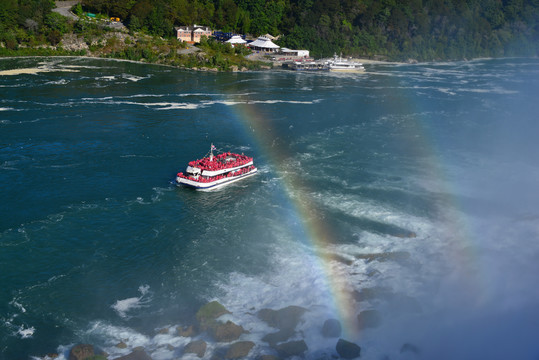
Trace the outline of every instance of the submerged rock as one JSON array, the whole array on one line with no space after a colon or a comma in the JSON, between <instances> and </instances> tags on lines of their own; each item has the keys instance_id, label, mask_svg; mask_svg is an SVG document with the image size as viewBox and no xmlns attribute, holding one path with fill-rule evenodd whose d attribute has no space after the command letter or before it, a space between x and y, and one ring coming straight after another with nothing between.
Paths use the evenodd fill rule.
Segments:
<instances>
[{"instance_id":1,"label":"submerged rock","mask_svg":"<svg viewBox=\"0 0 539 360\"><path fill-rule=\"evenodd\" d=\"M376 310L367 310L360 312L360 313L357 317L359 325L359 329L371 328L375 328L379 326L381 323L381 317L380 313Z\"/></svg>"},{"instance_id":2,"label":"submerged rock","mask_svg":"<svg viewBox=\"0 0 539 360\"><path fill-rule=\"evenodd\" d=\"M71 348L68 359L71 360L84 360L91 357L95 356L94 348L93 345L87 344L77 344Z\"/></svg>"},{"instance_id":3,"label":"submerged rock","mask_svg":"<svg viewBox=\"0 0 539 360\"><path fill-rule=\"evenodd\" d=\"M359 302L371 300L376 299L382 299L389 298L394 296L393 292L388 288L377 286L369 288L363 288L358 291L354 290L352 294L354 299Z\"/></svg>"},{"instance_id":4,"label":"submerged rock","mask_svg":"<svg viewBox=\"0 0 539 360\"><path fill-rule=\"evenodd\" d=\"M235 359L245 357L249 354L250 351L255 345L256 344L250 341L241 341L233 344L229 347L225 356L225 359Z\"/></svg>"},{"instance_id":5,"label":"submerged rock","mask_svg":"<svg viewBox=\"0 0 539 360\"><path fill-rule=\"evenodd\" d=\"M290 306L277 310L267 309L263 309L258 312L258 317L262 320L266 322L269 326L280 329L295 329L299 321L302 316L307 310L304 308L297 306Z\"/></svg>"},{"instance_id":6,"label":"submerged rock","mask_svg":"<svg viewBox=\"0 0 539 360\"><path fill-rule=\"evenodd\" d=\"M152 360L152 359L145 351L142 347L138 347L133 350L133 352L129 354L115 359L116 360Z\"/></svg>"},{"instance_id":7,"label":"submerged rock","mask_svg":"<svg viewBox=\"0 0 539 360\"><path fill-rule=\"evenodd\" d=\"M199 324L201 330L206 330L207 326L212 324L219 317L225 314L231 314L223 305L216 301L211 301L213 302L208 303L200 308L196 314L196 318Z\"/></svg>"},{"instance_id":8,"label":"submerged rock","mask_svg":"<svg viewBox=\"0 0 539 360\"><path fill-rule=\"evenodd\" d=\"M346 359L351 359L359 357L361 349L360 346L354 343L341 339L339 339L336 345L336 350L340 357Z\"/></svg>"},{"instance_id":9,"label":"submerged rock","mask_svg":"<svg viewBox=\"0 0 539 360\"><path fill-rule=\"evenodd\" d=\"M192 337L196 335L196 333L195 329L193 325L188 325L190 326L177 327L177 332L179 336L184 337Z\"/></svg>"},{"instance_id":10,"label":"submerged rock","mask_svg":"<svg viewBox=\"0 0 539 360\"><path fill-rule=\"evenodd\" d=\"M255 359L258 360L281 360L281 358L277 356L273 355L260 355L260 356Z\"/></svg>"},{"instance_id":11,"label":"submerged rock","mask_svg":"<svg viewBox=\"0 0 539 360\"><path fill-rule=\"evenodd\" d=\"M292 337L295 333L295 329L282 329L284 330L280 330L277 332L268 334L263 337L262 340L268 343L269 343L270 346L274 347L277 343L285 341Z\"/></svg>"},{"instance_id":12,"label":"submerged rock","mask_svg":"<svg viewBox=\"0 0 539 360\"><path fill-rule=\"evenodd\" d=\"M245 331L242 326L236 324L230 321L225 322L227 323L215 323L209 326L208 331L216 341L221 342L228 342L236 340L242 335Z\"/></svg>"},{"instance_id":13,"label":"submerged rock","mask_svg":"<svg viewBox=\"0 0 539 360\"><path fill-rule=\"evenodd\" d=\"M308 348L304 340L297 341L292 341L285 343L280 344L274 347L278 352L281 356L285 357L298 356L302 356L304 352L308 350Z\"/></svg>"},{"instance_id":14,"label":"submerged rock","mask_svg":"<svg viewBox=\"0 0 539 360\"><path fill-rule=\"evenodd\" d=\"M202 358L205 354L207 346L206 342L203 340L197 340L187 344L184 349L184 353L192 353L196 355L200 358Z\"/></svg>"},{"instance_id":15,"label":"submerged rock","mask_svg":"<svg viewBox=\"0 0 539 360\"><path fill-rule=\"evenodd\" d=\"M322 334L325 338L336 338L340 336L342 332L342 328L340 323L339 320L335 319L329 319L324 322L321 332Z\"/></svg>"}]
</instances>

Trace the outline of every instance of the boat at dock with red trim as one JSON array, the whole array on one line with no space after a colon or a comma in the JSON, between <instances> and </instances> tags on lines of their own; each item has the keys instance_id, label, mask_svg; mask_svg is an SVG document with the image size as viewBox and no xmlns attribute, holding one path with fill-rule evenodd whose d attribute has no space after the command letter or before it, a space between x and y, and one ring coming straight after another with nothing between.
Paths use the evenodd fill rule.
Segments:
<instances>
[{"instance_id":1,"label":"boat at dock with red trim","mask_svg":"<svg viewBox=\"0 0 539 360\"><path fill-rule=\"evenodd\" d=\"M209 156L188 163L185 173L181 172L176 175L176 184L192 187L199 190L204 190L215 189L255 174L257 170L253 163L253 158L242 154L238 154L229 152L225 152L215 155L212 153L217 148L212 144L210 150Z\"/></svg>"}]
</instances>

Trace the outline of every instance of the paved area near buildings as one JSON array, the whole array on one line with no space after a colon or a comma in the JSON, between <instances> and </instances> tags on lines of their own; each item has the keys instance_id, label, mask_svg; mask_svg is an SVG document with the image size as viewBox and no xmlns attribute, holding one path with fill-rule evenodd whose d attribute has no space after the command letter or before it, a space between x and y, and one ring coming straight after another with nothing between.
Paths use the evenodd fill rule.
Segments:
<instances>
[{"instance_id":1,"label":"paved area near buildings","mask_svg":"<svg viewBox=\"0 0 539 360\"><path fill-rule=\"evenodd\" d=\"M178 54L189 54L194 53L199 51L200 49L193 45L188 45L188 48L178 50Z\"/></svg>"},{"instance_id":2,"label":"paved area near buildings","mask_svg":"<svg viewBox=\"0 0 539 360\"><path fill-rule=\"evenodd\" d=\"M265 56L269 55L263 52L255 51L254 52L246 56L250 60L255 60L267 62L273 62Z\"/></svg>"},{"instance_id":3,"label":"paved area near buildings","mask_svg":"<svg viewBox=\"0 0 539 360\"><path fill-rule=\"evenodd\" d=\"M71 0L73 1L56 1L55 3L56 7L52 11L56 12L62 15L77 21L78 17L76 15L71 12L71 8L76 4L80 2L81 1L75 0Z\"/></svg>"},{"instance_id":4,"label":"paved area near buildings","mask_svg":"<svg viewBox=\"0 0 539 360\"><path fill-rule=\"evenodd\" d=\"M74 20L78 20L78 18L72 11L71 13L71 8L78 3L82 1L79 0L72 0L68 1L55 1L56 9L55 7L52 11L56 12L64 16ZM122 22L111 21L107 21L106 24L108 26L115 29L120 30L124 29L125 27Z\"/></svg>"}]
</instances>

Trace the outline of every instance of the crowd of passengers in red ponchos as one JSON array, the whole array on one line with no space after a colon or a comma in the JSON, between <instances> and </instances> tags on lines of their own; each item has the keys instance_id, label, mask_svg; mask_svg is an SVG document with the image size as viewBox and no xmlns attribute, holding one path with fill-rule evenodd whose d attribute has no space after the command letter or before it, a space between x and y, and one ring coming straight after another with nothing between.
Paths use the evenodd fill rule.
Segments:
<instances>
[{"instance_id":1,"label":"crowd of passengers in red ponchos","mask_svg":"<svg viewBox=\"0 0 539 360\"><path fill-rule=\"evenodd\" d=\"M252 158L245 155L234 154L229 152L225 153L222 153L214 156L213 161L210 161L209 157L189 162L189 166L193 167L197 167L202 170L206 170L215 171L239 166L244 165L252 160ZM227 158L231 158L231 160L227 160Z\"/></svg>"}]
</instances>

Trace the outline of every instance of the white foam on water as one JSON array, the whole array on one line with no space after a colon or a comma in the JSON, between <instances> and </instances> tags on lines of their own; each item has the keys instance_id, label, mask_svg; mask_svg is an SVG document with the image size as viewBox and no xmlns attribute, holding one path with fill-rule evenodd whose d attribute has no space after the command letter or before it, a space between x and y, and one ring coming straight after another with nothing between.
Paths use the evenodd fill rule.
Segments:
<instances>
[{"instance_id":1,"label":"white foam on water","mask_svg":"<svg viewBox=\"0 0 539 360\"><path fill-rule=\"evenodd\" d=\"M128 327L113 325L104 321L95 321L90 324L89 328L85 331L84 336L89 336L98 340L97 344L102 344L106 352L112 355L117 356L125 355L131 352L133 348L140 347L149 348L152 343L151 338L146 335L140 333L135 330ZM122 342L126 344L128 348L122 349L116 346Z\"/></svg>"},{"instance_id":2,"label":"white foam on water","mask_svg":"<svg viewBox=\"0 0 539 360\"><path fill-rule=\"evenodd\" d=\"M150 104L153 106L158 106L162 107L156 110L194 110L202 108L204 108L208 105L204 104L184 103L160 103L158 104Z\"/></svg>"},{"instance_id":3,"label":"white foam on water","mask_svg":"<svg viewBox=\"0 0 539 360\"><path fill-rule=\"evenodd\" d=\"M59 80L46 82L45 85L64 85L69 83L69 81L65 79L61 79Z\"/></svg>"},{"instance_id":4,"label":"white foam on water","mask_svg":"<svg viewBox=\"0 0 539 360\"><path fill-rule=\"evenodd\" d=\"M30 338L34 335L35 331L35 328L33 327L26 327L23 325L22 324L17 332L22 339Z\"/></svg>"},{"instance_id":5,"label":"white foam on water","mask_svg":"<svg viewBox=\"0 0 539 360\"><path fill-rule=\"evenodd\" d=\"M122 74L122 78L129 80L133 82L137 82L141 80L149 78L151 76L144 77L127 74Z\"/></svg>"},{"instance_id":6,"label":"white foam on water","mask_svg":"<svg viewBox=\"0 0 539 360\"><path fill-rule=\"evenodd\" d=\"M116 303L111 306L118 314L121 318L128 318L127 313L131 311L145 307L151 302L151 297L147 296L149 293L149 285L141 285L138 290L142 295L139 297L134 297L121 300L117 300Z\"/></svg>"},{"instance_id":7,"label":"white foam on water","mask_svg":"<svg viewBox=\"0 0 539 360\"><path fill-rule=\"evenodd\" d=\"M277 310L291 305L303 307L307 310L297 328L298 333L291 340L304 339L309 347L309 354L307 358L319 351L326 349L332 340L323 341L318 334L324 321L334 316L334 304L328 280L320 264L319 259L301 244L290 243L282 240L285 234L275 234L281 243L276 245L271 255L272 268L265 274L254 276L238 273L231 273L226 283L217 284L225 294L218 299L232 314L223 316L221 320L230 320L242 326L250 333L243 338L257 343L259 347L270 350L267 344L261 340L266 335L277 331L256 316L259 310L266 308ZM279 231L278 227L270 231Z\"/></svg>"},{"instance_id":8,"label":"white foam on water","mask_svg":"<svg viewBox=\"0 0 539 360\"><path fill-rule=\"evenodd\" d=\"M137 347L143 347L146 353L150 355L153 360L165 360L179 358L182 353L185 346L192 341L199 338L184 337L178 335L176 328L182 325L175 325L159 329L156 329L157 334L152 336L140 333L134 329L123 326L117 326L104 321L95 321L90 325L89 329L85 331L84 337L91 337L108 354L109 358L115 358L129 354ZM209 359L216 345L208 341L205 359ZM187 359L195 358L188 354L185 354L180 358ZM120 343L125 344L125 348L118 347Z\"/></svg>"},{"instance_id":9,"label":"white foam on water","mask_svg":"<svg viewBox=\"0 0 539 360\"><path fill-rule=\"evenodd\" d=\"M18 302L15 299L13 300L8 304L12 305L17 308L23 313L27 312L26 311L26 310L23 305Z\"/></svg>"}]
</instances>

